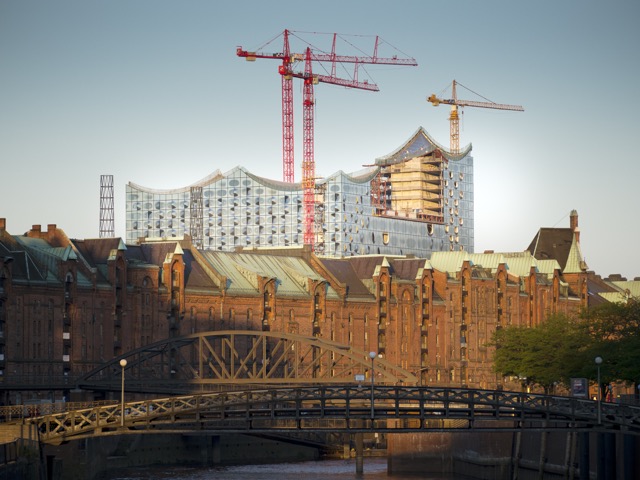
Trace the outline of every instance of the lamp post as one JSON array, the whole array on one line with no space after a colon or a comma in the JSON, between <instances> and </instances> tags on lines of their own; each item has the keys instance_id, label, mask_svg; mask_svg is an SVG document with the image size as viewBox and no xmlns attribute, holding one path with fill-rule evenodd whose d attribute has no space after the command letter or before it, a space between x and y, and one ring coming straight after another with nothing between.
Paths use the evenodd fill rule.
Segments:
<instances>
[{"instance_id":1,"label":"lamp post","mask_svg":"<svg viewBox=\"0 0 640 480\"><path fill-rule=\"evenodd\" d=\"M598 424L601 424L601 385L600 366L603 361L602 357L598 356L595 359L595 363L597 367L597 420Z\"/></svg>"},{"instance_id":2,"label":"lamp post","mask_svg":"<svg viewBox=\"0 0 640 480\"><path fill-rule=\"evenodd\" d=\"M119 363L122 369L121 382L121 427L124 427L125 403L124 389L125 383L125 368L127 364L127 359L121 359Z\"/></svg>"},{"instance_id":3,"label":"lamp post","mask_svg":"<svg viewBox=\"0 0 640 480\"><path fill-rule=\"evenodd\" d=\"M376 352L370 351L369 356L371 360L371 417L372 423L375 415L374 410L374 380L375 376L374 367L374 361L377 355Z\"/></svg>"}]
</instances>

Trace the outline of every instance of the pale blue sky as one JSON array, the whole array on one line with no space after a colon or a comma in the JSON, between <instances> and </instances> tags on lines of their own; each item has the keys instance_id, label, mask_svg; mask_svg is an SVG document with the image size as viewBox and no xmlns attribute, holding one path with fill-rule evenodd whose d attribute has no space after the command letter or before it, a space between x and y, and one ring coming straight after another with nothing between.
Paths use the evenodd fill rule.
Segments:
<instances>
[{"instance_id":1,"label":"pale blue sky","mask_svg":"<svg viewBox=\"0 0 640 480\"><path fill-rule=\"evenodd\" d=\"M640 163L635 145L640 107L640 3L634 0L492 1L301 1L107 0L0 0L0 153L3 180L0 184L0 217L6 217L10 233L21 234L33 225L55 223L74 238L98 237L100 174L112 174L115 180L116 235L124 236L124 188L128 180L151 188L175 188L192 184L219 168L224 172L240 164L258 175L281 180L281 96L277 62L265 60L249 63L235 56L236 45L252 50L287 30L380 36L403 53L416 59L419 67L370 67L366 70L381 92L356 91L321 83L316 89L315 160L318 175L357 170L394 150L421 126L445 147L449 142L448 106L433 107L424 99L432 93L444 93L453 79L495 102L523 105L525 113L466 108L461 123L461 146L472 142L475 167L476 250L522 251L541 227L568 227L571 209L579 212L583 253L591 269L604 276L618 272L630 278L640 275L638 195L636 187ZM300 180L302 134L301 113L296 111L296 179ZM329 49L329 37L302 35ZM294 85L296 109L302 100L301 85ZM483 100L460 88L458 98ZM374 40L360 37L358 46Z\"/></svg>"}]
</instances>

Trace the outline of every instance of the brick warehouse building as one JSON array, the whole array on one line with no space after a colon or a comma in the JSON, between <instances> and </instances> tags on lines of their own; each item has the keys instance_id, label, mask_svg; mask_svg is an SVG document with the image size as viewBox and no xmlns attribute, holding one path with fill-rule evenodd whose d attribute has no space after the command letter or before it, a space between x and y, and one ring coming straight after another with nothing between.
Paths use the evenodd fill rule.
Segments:
<instances>
[{"instance_id":1,"label":"brick warehouse building","mask_svg":"<svg viewBox=\"0 0 640 480\"><path fill-rule=\"evenodd\" d=\"M126 352L171 337L216 330L268 330L318 336L382 355L385 359L418 374L423 385L520 388L517 379L499 378L492 370L492 348L486 344L499 325L537 325L551 312L571 312L599 302L621 300L627 295L640 296L640 281L627 281L617 276L604 280L588 270L580 251L578 215L573 211L569 228L541 228L526 251L514 253L433 252L429 258L375 255L344 258L318 258L309 247L246 249L229 252L194 249L189 237L127 245L119 238L74 240L53 224L44 229L37 225L23 235L10 235L5 218L0 220L0 372L5 404L37 399L59 400L69 392L46 390L46 384L77 377Z\"/></svg>"}]
</instances>

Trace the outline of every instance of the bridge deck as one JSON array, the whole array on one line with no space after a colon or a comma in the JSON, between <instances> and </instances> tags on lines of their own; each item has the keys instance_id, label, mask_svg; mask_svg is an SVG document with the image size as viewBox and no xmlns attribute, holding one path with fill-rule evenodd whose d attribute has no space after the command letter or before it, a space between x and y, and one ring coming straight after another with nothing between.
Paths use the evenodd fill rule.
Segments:
<instances>
[{"instance_id":1,"label":"bridge deck","mask_svg":"<svg viewBox=\"0 0 640 480\"><path fill-rule=\"evenodd\" d=\"M37 427L40 441L50 443L89 436L134 433L160 433L169 431L267 432L304 430L356 432L361 431L397 432L459 430L489 430L554 429L577 430L594 428L640 435L640 407L603 403L599 415L597 402L582 399L513 392L424 387L376 386L372 389L356 385L312 386L243 391L183 396L99 406L44 415L24 420Z\"/></svg>"}]
</instances>

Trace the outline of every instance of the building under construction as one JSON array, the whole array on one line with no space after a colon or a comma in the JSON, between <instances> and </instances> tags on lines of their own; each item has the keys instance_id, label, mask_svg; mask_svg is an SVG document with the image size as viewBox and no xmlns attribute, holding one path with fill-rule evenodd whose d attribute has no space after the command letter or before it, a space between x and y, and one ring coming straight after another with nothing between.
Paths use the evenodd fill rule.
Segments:
<instances>
[{"instance_id":1,"label":"building under construction","mask_svg":"<svg viewBox=\"0 0 640 480\"><path fill-rule=\"evenodd\" d=\"M316 254L332 257L343 257L372 254L428 256L433 251L474 251L473 164L470 145L458 154L452 154L434 141L421 127L403 144L391 154L376 159L375 163L356 173L348 174L341 171L316 181L314 211L314 250ZM232 251L239 247L303 246L305 225L303 185L267 179L254 175L240 166L224 173L217 171L191 186L167 190L159 190L140 186L130 182L126 189L126 242L132 244L141 240L154 238L177 239L189 234L195 247L207 250Z\"/></svg>"}]
</instances>

